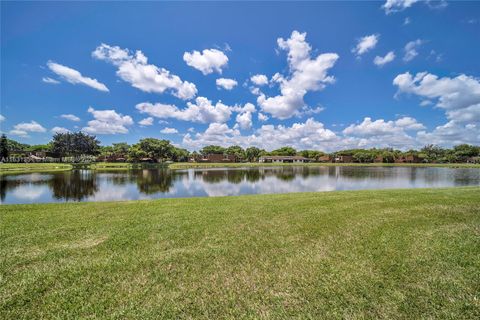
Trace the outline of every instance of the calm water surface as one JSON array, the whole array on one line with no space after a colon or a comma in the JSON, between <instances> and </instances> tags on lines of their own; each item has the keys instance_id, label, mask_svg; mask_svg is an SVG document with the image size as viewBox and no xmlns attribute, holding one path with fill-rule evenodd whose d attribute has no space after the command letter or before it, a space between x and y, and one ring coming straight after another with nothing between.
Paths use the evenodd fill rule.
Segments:
<instances>
[{"instance_id":1,"label":"calm water surface","mask_svg":"<svg viewBox=\"0 0 480 320\"><path fill-rule=\"evenodd\" d=\"M373 167L292 167L265 167L249 168L173 170L163 169L145 169L126 171L110 171L104 172L88 170L79 170L51 173L34 173L0 176L0 196L2 204L79 201L105 201L147 199L173 197L222 196L248 194L284 193L297 192L397 188L449 187L456 186L480 186L480 169L472 168L457 168Z\"/></svg>"}]
</instances>

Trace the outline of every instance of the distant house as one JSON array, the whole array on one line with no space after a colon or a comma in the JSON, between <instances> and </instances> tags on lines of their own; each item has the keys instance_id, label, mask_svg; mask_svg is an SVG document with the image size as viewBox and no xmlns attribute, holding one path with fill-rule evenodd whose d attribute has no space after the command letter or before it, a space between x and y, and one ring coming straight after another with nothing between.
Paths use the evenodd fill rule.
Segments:
<instances>
[{"instance_id":1,"label":"distant house","mask_svg":"<svg viewBox=\"0 0 480 320\"><path fill-rule=\"evenodd\" d=\"M36 161L41 161L45 159L44 157L39 157L35 155L32 154L27 157L29 160Z\"/></svg>"},{"instance_id":2,"label":"distant house","mask_svg":"<svg viewBox=\"0 0 480 320\"><path fill-rule=\"evenodd\" d=\"M259 158L259 162L264 163L302 163L309 162L312 160L311 159L303 157L304 156L262 156Z\"/></svg>"},{"instance_id":3,"label":"distant house","mask_svg":"<svg viewBox=\"0 0 480 320\"><path fill-rule=\"evenodd\" d=\"M222 154L215 154L211 153L213 154L199 155L189 160L192 162L201 162L216 163L220 163L237 162L238 158L234 155Z\"/></svg>"},{"instance_id":4,"label":"distant house","mask_svg":"<svg viewBox=\"0 0 480 320\"><path fill-rule=\"evenodd\" d=\"M466 162L469 163L480 163L480 157L476 156L478 157L471 157L467 158Z\"/></svg>"},{"instance_id":5,"label":"distant house","mask_svg":"<svg viewBox=\"0 0 480 320\"><path fill-rule=\"evenodd\" d=\"M405 155L407 156L402 156L395 158L395 163L421 163L423 159L415 155Z\"/></svg>"},{"instance_id":6,"label":"distant house","mask_svg":"<svg viewBox=\"0 0 480 320\"><path fill-rule=\"evenodd\" d=\"M329 162L333 162L333 158L332 157L328 155L323 155L325 156L322 156L318 158L318 162L322 162L325 163Z\"/></svg>"},{"instance_id":7,"label":"distant house","mask_svg":"<svg viewBox=\"0 0 480 320\"><path fill-rule=\"evenodd\" d=\"M13 154L26 157L33 156L40 158L44 158L49 157L54 158L58 158L61 156L57 153L56 153L45 151L28 151L18 150L14 150L9 152L11 153L9 154Z\"/></svg>"},{"instance_id":8,"label":"distant house","mask_svg":"<svg viewBox=\"0 0 480 320\"><path fill-rule=\"evenodd\" d=\"M383 163L384 161L384 157L380 155L378 155L374 160L375 163Z\"/></svg>"},{"instance_id":9,"label":"distant house","mask_svg":"<svg viewBox=\"0 0 480 320\"><path fill-rule=\"evenodd\" d=\"M340 155L335 157L334 162L339 163L352 163L353 161L353 156L351 155Z\"/></svg>"},{"instance_id":10,"label":"distant house","mask_svg":"<svg viewBox=\"0 0 480 320\"><path fill-rule=\"evenodd\" d=\"M52 160L49 158L53 158L57 159L60 158L60 154L47 151L28 151L18 150L14 150L9 152L12 157L17 157L21 158L28 159L28 161L41 161Z\"/></svg>"}]
</instances>

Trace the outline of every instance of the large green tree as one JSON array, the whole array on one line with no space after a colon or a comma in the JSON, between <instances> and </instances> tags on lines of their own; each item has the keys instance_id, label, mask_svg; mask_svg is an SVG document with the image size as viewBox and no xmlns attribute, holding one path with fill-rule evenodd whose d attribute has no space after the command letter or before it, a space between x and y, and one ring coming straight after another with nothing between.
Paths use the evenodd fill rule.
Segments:
<instances>
[{"instance_id":1,"label":"large green tree","mask_svg":"<svg viewBox=\"0 0 480 320\"><path fill-rule=\"evenodd\" d=\"M324 155L325 155L325 153L321 151L315 150L303 150L299 152L299 155L303 156L303 157L312 159L316 160L320 157Z\"/></svg>"},{"instance_id":2,"label":"large green tree","mask_svg":"<svg viewBox=\"0 0 480 320\"><path fill-rule=\"evenodd\" d=\"M29 151L33 151L31 152L40 151L51 151L52 145L50 142L49 144L45 144L33 145L29 146L24 150Z\"/></svg>"},{"instance_id":3,"label":"large green tree","mask_svg":"<svg viewBox=\"0 0 480 320\"><path fill-rule=\"evenodd\" d=\"M6 138L8 147L8 149L10 152L11 153L13 151L22 151L27 149L27 148L31 146L27 144L23 144L11 139Z\"/></svg>"},{"instance_id":4,"label":"large green tree","mask_svg":"<svg viewBox=\"0 0 480 320\"><path fill-rule=\"evenodd\" d=\"M460 144L462 145L458 145L453 148L453 152L457 160L457 161L464 162L469 158L471 157L478 156L480 152L480 147L467 144Z\"/></svg>"},{"instance_id":5,"label":"large green tree","mask_svg":"<svg viewBox=\"0 0 480 320\"><path fill-rule=\"evenodd\" d=\"M420 152L425 158L427 162L434 162L438 161L444 157L445 157L447 149L446 151L444 148L431 144L423 147L420 151Z\"/></svg>"},{"instance_id":6,"label":"large green tree","mask_svg":"<svg viewBox=\"0 0 480 320\"><path fill-rule=\"evenodd\" d=\"M110 156L114 153L113 148L112 146L101 146L99 150L100 154L103 156Z\"/></svg>"},{"instance_id":7,"label":"large green tree","mask_svg":"<svg viewBox=\"0 0 480 320\"><path fill-rule=\"evenodd\" d=\"M144 150L143 151L137 143L129 148L127 156L128 160L129 161L133 162L137 162L144 158L148 157L148 154Z\"/></svg>"},{"instance_id":8,"label":"large green tree","mask_svg":"<svg viewBox=\"0 0 480 320\"><path fill-rule=\"evenodd\" d=\"M370 150L366 150L364 151L360 151L353 154L353 158L358 162L363 163L368 163L373 162L376 156L375 152L369 151Z\"/></svg>"},{"instance_id":9,"label":"large green tree","mask_svg":"<svg viewBox=\"0 0 480 320\"><path fill-rule=\"evenodd\" d=\"M383 157L383 162L386 163L393 163L395 160L396 155L393 151L385 150L383 151L382 151L380 155Z\"/></svg>"},{"instance_id":10,"label":"large green tree","mask_svg":"<svg viewBox=\"0 0 480 320\"><path fill-rule=\"evenodd\" d=\"M145 152L149 157L161 162L171 158L174 150L174 146L167 140L162 140L154 138L147 138L139 141L138 145L139 149Z\"/></svg>"},{"instance_id":11,"label":"large green tree","mask_svg":"<svg viewBox=\"0 0 480 320\"><path fill-rule=\"evenodd\" d=\"M56 133L53 137L51 144L51 148L53 152L60 154L61 157L68 156L93 155L98 155L100 149L99 141L95 138L97 137L81 132L68 132L66 133Z\"/></svg>"},{"instance_id":12,"label":"large green tree","mask_svg":"<svg viewBox=\"0 0 480 320\"><path fill-rule=\"evenodd\" d=\"M292 148L294 147L287 146L285 147L283 147L272 151L269 153L273 155L286 156L295 156L297 153L296 149Z\"/></svg>"},{"instance_id":13,"label":"large green tree","mask_svg":"<svg viewBox=\"0 0 480 320\"><path fill-rule=\"evenodd\" d=\"M226 150L226 149L220 146L214 145L204 146L200 151L200 153L204 155L211 154L224 154Z\"/></svg>"},{"instance_id":14,"label":"large green tree","mask_svg":"<svg viewBox=\"0 0 480 320\"><path fill-rule=\"evenodd\" d=\"M188 150L181 148L173 147L172 160L173 161L184 162L188 161L189 155L190 157L190 153Z\"/></svg>"},{"instance_id":15,"label":"large green tree","mask_svg":"<svg viewBox=\"0 0 480 320\"><path fill-rule=\"evenodd\" d=\"M249 162L252 162L257 161L261 154L263 150L260 149L256 147L248 147L245 151L246 157Z\"/></svg>"},{"instance_id":16,"label":"large green tree","mask_svg":"<svg viewBox=\"0 0 480 320\"><path fill-rule=\"evenodd\" d=\"M0 139L0 160L3 158L8 158L9 156L9 151L7 138L5 134L2 134L1 138Z\"/></svg>"},{"instance_id":17,"label":"large green tree","mask_svg":"<svg viewBox=\"0 0 480 320\"><path fill-rule=\"evenodd\" d=\"M233 145L235 146L231 146L226 149L225 153L229 155L233 155L237 157L237 159L242 160L244 160L246 157L245 150L241 147L237 145Z\"/></svg>"},{"instance_id":18,"label":"large green tree","mask_svg":"<svg viewBox=\"0 0 480 320\"><path fill-rule=\"evenodd\" d=\"M131 146L124 142L120 142L122 143L113 143L112 146L112 150L114 154L119 156L121 155L125 155L127 154L130 147Z\"/></svg>"}]
</instances>

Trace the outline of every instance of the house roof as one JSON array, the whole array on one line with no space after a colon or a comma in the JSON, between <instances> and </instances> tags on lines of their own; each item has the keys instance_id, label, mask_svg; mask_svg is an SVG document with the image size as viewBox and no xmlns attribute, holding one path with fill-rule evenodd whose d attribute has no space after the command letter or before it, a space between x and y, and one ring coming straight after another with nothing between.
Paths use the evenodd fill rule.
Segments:
<instances>
[{"instance_id":1,"label":"house roof","mask_svg":"<svg viewBox=\"0 0 480 320\"><path fill-rule=\"evenodd\" d=\"M30 155L29 158L36 160L40 160L45 159L34 155Z\"/></svg>"}]
</instances>

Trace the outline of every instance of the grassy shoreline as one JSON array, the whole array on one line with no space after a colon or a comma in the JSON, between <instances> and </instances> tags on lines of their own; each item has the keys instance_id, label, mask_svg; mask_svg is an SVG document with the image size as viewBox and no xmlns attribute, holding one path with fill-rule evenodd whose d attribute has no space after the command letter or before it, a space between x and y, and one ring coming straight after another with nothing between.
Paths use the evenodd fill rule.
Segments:
<instances>
[{"instance_id":1,"label":"grassy shoreline","mask_svg":"<svg viewBox=\"0 0 480 320\"><path fill-rule=\"evenodd\" d=\"M27 173L32 172L45 172L66 171L74 169L75 165L63 163L9 163L5 164L1 163L0 166L0 175L5 174ZM98 163L87 164L81 168L85 168L93 170L129 170L139 168L153 168L166 167L166 164L148 164L126 163L118 163L96 162Z\"/></svg>"},{"instance_id":2,"label":"grassy shoreline","mask_svg":"<svg viewBox=\"0 0 480 320\"><path fill-rule=\"evenodd\" d=\"M193 169L197 168L201 169L208 168L243 168L269 166L359 166L403 167L436 167L459 168L480 168L480 164L455 163L435 164L413 163L302 163L298 164L284 163L182 163L160 164L117 163L100 162L88 165L88 168L94 170L129 170L139 168L156 168L167 167L172 170ZM73 166L69 164L59 163L13 163L3 164L0 164L0 175L12 173L47 172L72 170Z\"/></svg>"},{"instance_id":3,"label":"grassy shoreline","mask_svg":"<svg viewBox=\"0 0 480 320\"><path fill-rule=\"evenodd\" d=\"M60 163L0 163L0 174L17 173L40 172L68 171L72 169L72 165L68 164Z\"/></svg>"},{"instance_id":4,"label":"grassy shoreline","mask_svg":"<svg viewBox=\"0 0 480 320\"><path fill-rule=\"evenodd\" d=\"M0 318L134 318L151 319L166 318L476 318L480 315L478 271L480 266L480 187L444 189L419 189L331 192L114 202L19 205L2 205L0 231L1 260L0 265Z\"/></svg>"}]
</instances>

